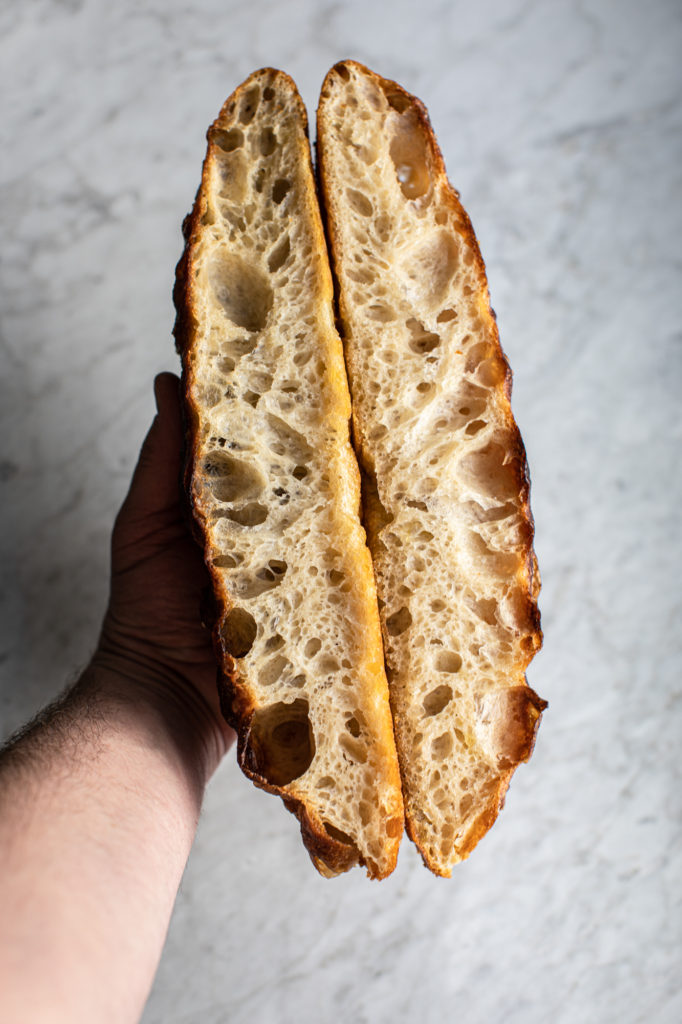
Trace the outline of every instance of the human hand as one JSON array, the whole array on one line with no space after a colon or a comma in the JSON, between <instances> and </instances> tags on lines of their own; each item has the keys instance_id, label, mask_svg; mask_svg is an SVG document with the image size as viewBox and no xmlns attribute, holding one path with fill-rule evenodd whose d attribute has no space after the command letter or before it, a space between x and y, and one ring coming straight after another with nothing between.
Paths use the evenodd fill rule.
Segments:
<instances>
[{"instance_id":1,"label":"human hand","mask_svg":"<svg viewBox=\"0 0 682 1024\"><path fill-rule=\"evenodd\" d=\"M174 900L195 834L205 786L234 736L220 714L216 686L216 666L209 633L200 622L200 602L209 577L185 519L180 479L182 436L178 379L165 373L154 381L158 413L145 440L133 478L113 531L111 592L100 640L91 664L76 683L0 751L0 987L3 998L2 1021L138 1021L159 959Z\"/></svg>"},{"instance_id":2,"label":"human hand","mask_svg":"<svg viewBox=\"0 0 682 1024\"><path fill-rule=\"evenodd\" d=\"M107 675L108 685L135 702L145 701L162 714L182 744L200 752L206 779L210 776L235 736L220 713L216 681L217 667L208 630L201 624L200 607L203 594L211 582L199 548L192 537L184 512L181 485L181 456L183 437L178 378L168 372L157 376L154 387L158 412L144 441L128 494L118 514L112 537L112 568L110 600L92 667Z\"/></svg>"}]
</instances>

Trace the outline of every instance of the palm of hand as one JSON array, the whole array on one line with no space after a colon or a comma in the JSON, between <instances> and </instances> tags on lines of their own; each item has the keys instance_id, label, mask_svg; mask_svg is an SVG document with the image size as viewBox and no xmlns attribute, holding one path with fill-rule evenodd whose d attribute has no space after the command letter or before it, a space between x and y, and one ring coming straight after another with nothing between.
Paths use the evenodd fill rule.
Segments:
<instances>
[{"instance_id":1,"label":"palm of hand","mask_svg":"<svg viewBox=\"0 0 682 1024\"><path fill-rule=\"evenodd\" d=\"M216 683L216 663L209 632L201 623L201 600L211 582L199 548L192 538L183 507L180 486L182 431L177 378L165 373L156 380L158 414L143 445L131 486L117 519L112 538L112 573L110 601L96 658L138 678L145 685L175 698L208 706L221 740L227 744L233 735L220 714Z\"/></svg>"}]
</instances>

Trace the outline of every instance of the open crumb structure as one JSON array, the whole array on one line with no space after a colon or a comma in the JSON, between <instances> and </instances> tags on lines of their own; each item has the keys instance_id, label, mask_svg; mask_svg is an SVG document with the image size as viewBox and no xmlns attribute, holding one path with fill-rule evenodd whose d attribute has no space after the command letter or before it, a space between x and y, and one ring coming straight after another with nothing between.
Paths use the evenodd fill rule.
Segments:
<instances>
[{"instance_id":1,"label":"open crumb structure","mask_svg":"<svg viewBox=\"0 0 682 1024\"><path fill-rule=\"evenodd\" d=\"M359 517L360 480L349 438L350 405L341 343L334 326L331 279L310 162L305 112L292 80L269 68L251 76L226 103L211 130L200 192L185 229L188 244L178 269L176 338L182 354L191 456L187 480L218 602L215 637L223 668L222 698L225 714L238 731L240 766L259 785L281 795L300 821L303 837L319 870L330 875L361 862L372 877L383 877L393 869L404 822L372 567Z\"/></svg>"},{"instance_id":2,"label":"open crumb structure","mask_svg":"<svg viewBox=\"0 0 682 1024\"><path fill-rule=\"evenodd\" d=\"M533 533L525 452L510 409L511 377L490 307L484 266L470 222L450 184L423 105L397 85L350 61L335 66L325 80L318 113L318 157L353 405L353 431L363 477L365 518L376 574L408 829L431 870L449 876L453 864L467 855L496 818L515 765L529 757L544 702L525 684L525 669L542 642L536 602L539 582L532 546Z\"/></svg>"}]
</instances>

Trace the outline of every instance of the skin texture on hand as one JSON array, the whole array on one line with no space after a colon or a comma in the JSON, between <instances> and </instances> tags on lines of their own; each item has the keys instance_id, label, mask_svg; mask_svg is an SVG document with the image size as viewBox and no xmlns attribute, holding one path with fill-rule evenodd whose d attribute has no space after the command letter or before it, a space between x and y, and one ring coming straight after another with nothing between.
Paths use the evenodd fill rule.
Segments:
<instances>
[{"instance_id":1,"label":"skin texture on hand","mask_svg":"<svg viewBox=\"0 0 682 1024\"><path fill-rule=\"evenodd\" d=\"M189 728L195 729L203 750L207 780L235 736L220 713L216 682L217 666L208 629L201 624L201 603L212 586L200 550L190 534L181 483L181 458L183 435L178 377L166 372L155 379L155 394L158 412L144 442L130 487L116 521L112 537L112 569L110 601L93 664L131 682L133 695L143 695Z\"/></svg>"},{"instance_id":2,"label":"skin texture on hand","mask_svg":"<svg viewBox=\"0 0 682 1024\"><path fill-rule=\"evenodd\" d=\"M130 1024L139 1019L159 960L177 890L195 834L205 786L234 737L219 713L214 659L209 631L201 625L200 606L209 578L187 522L181 485L182 431L178 378L164 373L154 382L158 412L144 443L133 479L113 532L110 600L95 656L79 682L0 751L0 1021L25 1024Z\"/></svg>"}]
</instances>

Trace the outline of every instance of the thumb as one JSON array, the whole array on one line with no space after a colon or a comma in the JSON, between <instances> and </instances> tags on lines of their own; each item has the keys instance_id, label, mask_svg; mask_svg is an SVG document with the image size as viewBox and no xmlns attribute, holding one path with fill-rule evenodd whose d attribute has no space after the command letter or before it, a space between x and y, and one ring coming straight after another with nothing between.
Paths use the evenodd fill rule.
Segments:
<instances>
[{"instance_id":1,"label":"thumb","mask_svg":"<svg viewBox=\"0 0 682 1024\"><path fill-rule=\"evenodd\" d=\"M175 374L164 372L155 377L154 388L157 413L143 443L125 502L121 511L136 517L158 513L178 503L180 496L180 480L183 440L183 431L180 398L180 381Z\"/></svg>"}]
</instances>

